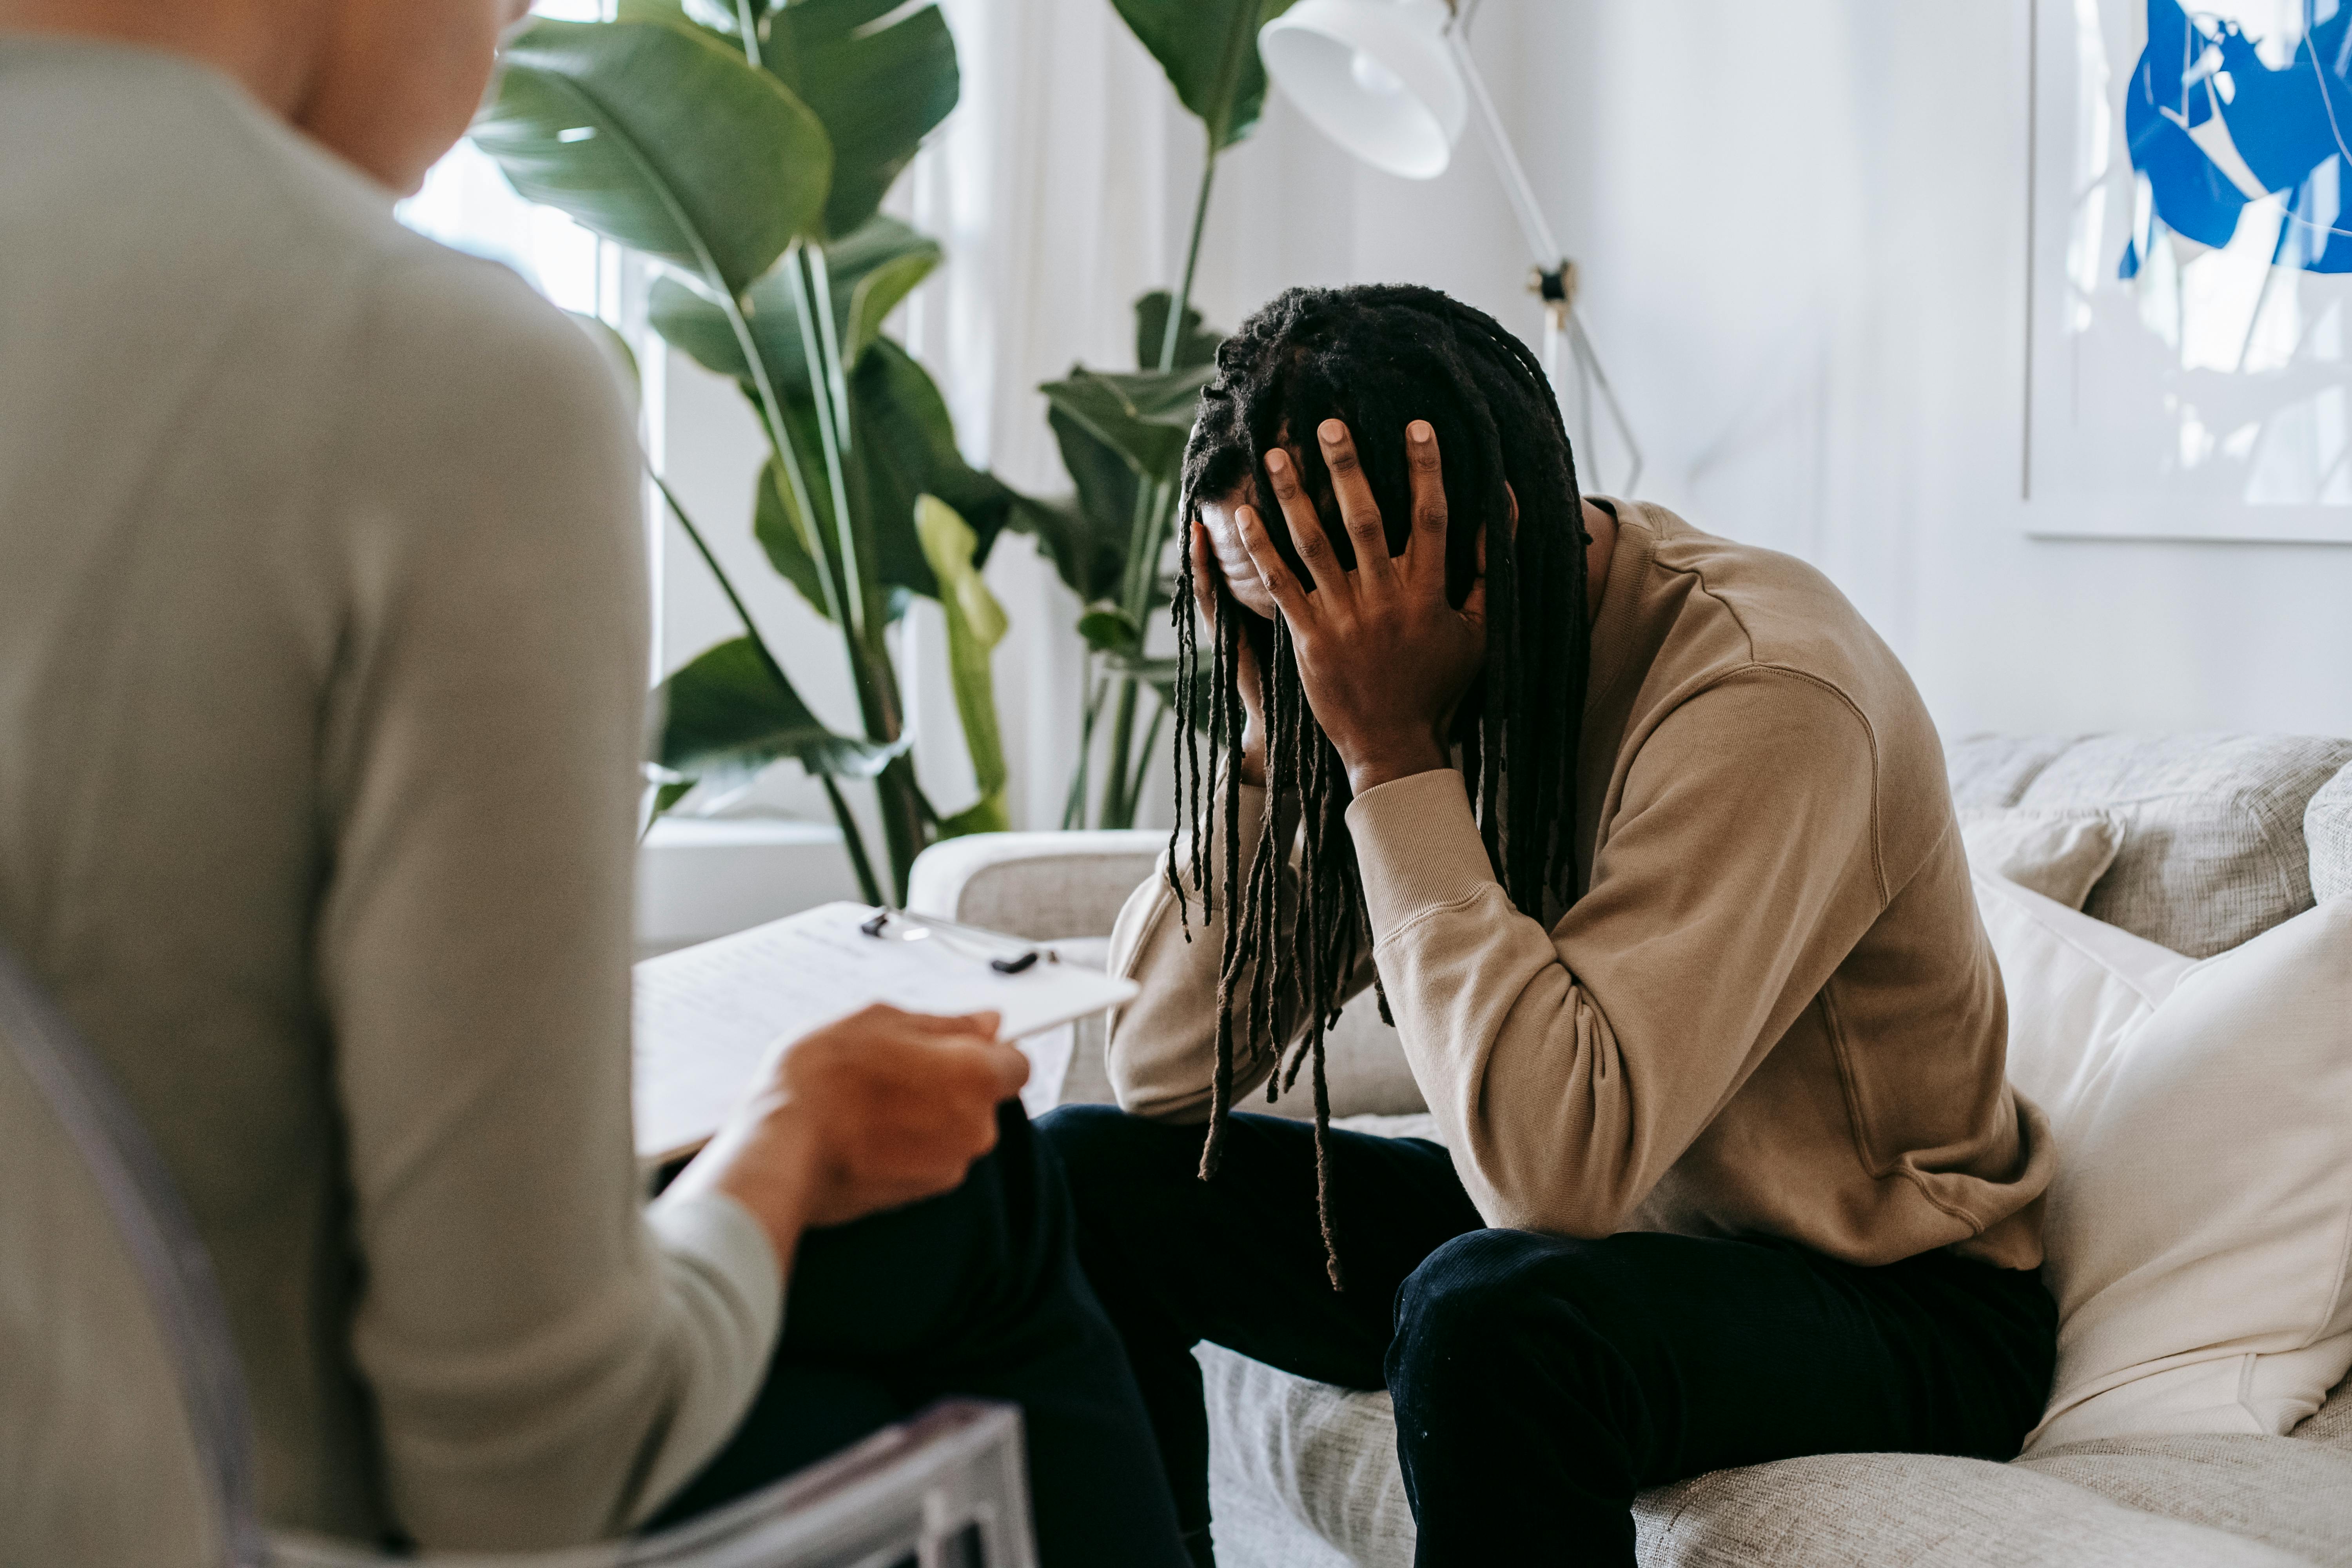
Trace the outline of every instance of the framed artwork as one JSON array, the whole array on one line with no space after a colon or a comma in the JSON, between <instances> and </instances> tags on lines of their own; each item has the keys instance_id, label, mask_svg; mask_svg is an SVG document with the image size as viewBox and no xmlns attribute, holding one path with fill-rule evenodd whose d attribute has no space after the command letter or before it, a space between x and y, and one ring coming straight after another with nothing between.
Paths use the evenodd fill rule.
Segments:
<instances>
[{"instance_id":1,"label":"framed artwork","mask_svg":"<svg viewBox=\"0 0 2352 1568\"><path fill-rule=\"evenodd\" d=\"M2028 531L2039 536L2352 542L2352 0L2212 0L2192 10L2173 0L2033 0L2028 373L2024 484Z\"/></svg>"}]
</instances>

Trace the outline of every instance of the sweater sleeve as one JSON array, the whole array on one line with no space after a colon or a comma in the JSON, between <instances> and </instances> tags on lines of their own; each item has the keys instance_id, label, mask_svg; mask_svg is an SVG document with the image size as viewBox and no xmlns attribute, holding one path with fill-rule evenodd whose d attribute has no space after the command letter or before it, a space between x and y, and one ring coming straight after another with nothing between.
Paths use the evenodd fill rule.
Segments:
<instances>
[{"instance_id":1,"label":"sweater sleeve","mask_svg":"<svg viewBox=\"0 0 2352 1568\"><path fill-rule=\"evenodd\" d=\"M351 373L360 395L331 499L341 510L345 611L327 699L324 817L331 868L313 942L347 1152L350 1243L359 1274L352 1350L373 1402L391 1507L407 1531L430 1548L541 1548L620 1532L646 1517L724 1441L757 1388L781 1319L780 1261L750 1214L719 1196L643 1205L631 1131L629 1028L633 833L647 660L635 442L607 370L576 330L499 268L436 259L380 277Z\"/></svg>"},{"instance_id":2,"label":"sweater sleeve","mask_svg":"<svg viewBox=\"0 0 2352 1568\"><path fill-rule=\"evenodd\" d=\"M1657 723L1625 769L1587 890L1550 931L1515 909L1491 873L1458 772L1434 771L1388 783L1360 796L1348 814L1365 881L1378 961L1409 1059L1473 1199L1490 1224L1594 1238L1613 1233L1710 1121L1821 987L1885 903L1876 862L1873 747L1866 723L1842 696L1802 675L1756 667L1695 694Z\"/></svg>"},{"instance_id":3,"label":"sweater sleeve","mask_svg":"<svg viewBox=\"0 0 2352 1568\"><path fill-rule=\"evenodd\" d=\"M1188 833L1174 847L1174 864L1183 871L1187 895L1183 920L1168 881L1169 855L1163 852L1151 876L1130 895L1113 928L1109 972L1138 982L1141 993L1114 1014L1108 1041L1108 1072L1120 1107L1138 1115L1181 1122L1206 1121L1211 1111L1214 1079L1219 969L1225 931L1223 784L1209 792L1215 804L1207 854L1208 889L1192 884L1192 839ZM1237 1106L1270 1075L1279 1053L1265 1043L1253 1052L1237 1007L1232 1100ZM1239 790L1238 867L1244 879L1264 836L1269 791L1245 785ZM1275 998L1274 1035L1286 1047L1303 1035L1308 1022L1297 984L1288 984ZM1288 944L1297 919L1297 867L1295 847L1285 856L1277 900L1282 943ZM1370 942L1360 941L1353 972L1339 978L1333 995L1335 1005L1359 994L1372 982ZM1235 981L1235 995L1246 995L1252 971L1245 966ZM1288 845L1296 830L1277 840Z\"/></svg>"}]
</instances>

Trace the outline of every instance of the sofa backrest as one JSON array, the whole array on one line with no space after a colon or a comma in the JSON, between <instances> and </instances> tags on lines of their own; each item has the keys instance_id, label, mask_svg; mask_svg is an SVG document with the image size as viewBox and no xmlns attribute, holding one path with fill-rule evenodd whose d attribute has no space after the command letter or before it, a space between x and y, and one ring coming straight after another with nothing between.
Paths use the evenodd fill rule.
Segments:
<instances>
[{"instance_id":1,"label":"sofa backrest","mask_svg":"<svg viewBox=\"0 0 2352 1568\"><path fill-rule=\"evenodd\" d=\"M2320 900L2352 894L2352 765L2348 765L2313 796L2305 815L2305 835L2309 850L2314 897Z\"/></svg>"},{"instance_id":2,"label":"sofa backrest","mask_svg":"<svg viewBox=\"0 0 2352 1568\"><path fill-rule=\"evenodd\" d=\"M1955 802L1962 806L2099 807L2113 812L2125 826L2125 841L2114 865L2092 889L2084 912L2178 952L2201 958L2232 948L2313 905L2315 896L2352 891L2352 740L2296 736L2177 733L2154 735L2032 736L1988 734L1967 737L1947 748Z\"/></svg>"}]
</instances>

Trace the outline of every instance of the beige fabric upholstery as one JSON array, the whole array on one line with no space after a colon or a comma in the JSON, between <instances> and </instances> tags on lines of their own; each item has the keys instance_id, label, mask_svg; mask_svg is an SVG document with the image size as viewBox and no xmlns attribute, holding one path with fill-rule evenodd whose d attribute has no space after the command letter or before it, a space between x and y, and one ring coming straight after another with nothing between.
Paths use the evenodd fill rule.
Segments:
<instances>
[{"instance_id":1,"label":"beige fabric upholstery","mask_svg":"<svg viewBox=\"0 0 2352 1568\"><path fill-rule=\"evenodd\" d=\"M2332 1391L2327 1403L2290 1434L2291 1440L2305 1442L2352 1456L2352 1378L2347 1378Z\"/></svg>"},{"instance_id":2,"label":"beige fabric upholstery","mask_svg":"<svg viewBox=\"0 0 2352 1568\"><path fill-rule=\"evenodd\" d=\"M2259 1542L2330 1568L2352 1565L2352 1453L2296 1438L2244 1435L2196 1435L2137 1440L2089 1442L2042 1451L2013 1466L2080 1487L2133 1509Z\"/></svg>"},{"instance_id":3,"label":"beige fabric upholstery","mask_svg":"<svg viewBox=\"0 0 2352 1568\"><path fill-rule=\"evenodd\" d=\"M2308 847L2314 897L2320 900L2352 894L2352 764L2348 764L2310 798L2304 816L2304 834Z\"/></svg>"},{"instance_id":4,"label":"beige fabric upholstery","mask_svg":"<svg viewBox=\"0 0 2352 1568\"><path fill-rule=\"evenodd\" d=\"M2057 1479L1986 1461L1904 1454L1839 1454L1717 1472L1643 1494L1634 1506L1640 1559L1649 1568L1748 1568L1760 1563L1808 1568L2284 1568L2305 1560L2271 1545L2108 1501Z\"/></svg>"},{"instance_id":5,"label":"beige fabric upholstery","mask_svg":"<svg viewBox=\"0 0 2352 1568\"><path fill-rule=\"evenodd\" d=\"M2105 735L2068 742L2048 738L1973 737L1949 749L1948 763L1959 805L2109 808L2126 826L2126 841L2113 867L2091 890L2084 912L2195 958L2224 951L2312 905L2312 873L2303 826L2306 805L2322 785L2352 760L2352 741L2303 737L2185 734L2151 736Z\"/></svg>"},{"instance_id":6,"label":"beige fabric upholstery","mask_svg":"<svg viewBox=\"0 0 2352 1568\"><path fill-rule=\"evenodd\" d=\"M1168 840L1164 832L1148 830L1105 830L1076 833L1034 832L974 835L946 840L923 852L910 872L908 900L909 910L1040 941L1074 937L1108 937L1121 905L1149 874Z\"/></svg>"}]
</instances>

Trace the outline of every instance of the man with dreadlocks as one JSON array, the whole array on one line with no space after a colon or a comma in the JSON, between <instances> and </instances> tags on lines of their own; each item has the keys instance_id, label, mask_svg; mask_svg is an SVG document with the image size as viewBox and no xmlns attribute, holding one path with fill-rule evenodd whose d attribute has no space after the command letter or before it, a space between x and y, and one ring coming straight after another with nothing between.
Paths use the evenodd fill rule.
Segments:
<instances>
[{"instance_id":1,"label":"man with dreadlocks","mask_svg":"<svg viewBox=\"0 0 2352 1568\"><path fill-rule=\"evenodd\" d=\"M1911 1450L2009 1458L2041 1412L2054 1359L2054 1308L2040 1282L2040 1200L2053 1166L2046 1121L2004 1082L2004 995L1975 907L1935 730L1899 662L1823 576L1794 560L1704 534L1656 506L1580 497L1559 407L1531 355L1489 317L1428 289L1288 290L1223 345L1186 456L1180 711L1206 711L1206 734L1179 736L1178 834L1118 921L1111 957L1143 990L1114 1021L1108 1066L1122 1108L1066 1108L1042 1123L1070 1171L1088 1277L1127 1341L1198 1562L1208 1563L1207 1426L1192 1346L1204 1339L1308 1378L1391 1393L1420 1564L1633 1561L1635 1491L1706 1469L1833 1450ZM1444 1143L1329 1130L1320 1047L1339 1003L1377 984ZM1234 1113L1247 1091L1286 1089L1307 1069L1315 1123Z\"/></svg>"}]
</instances>

